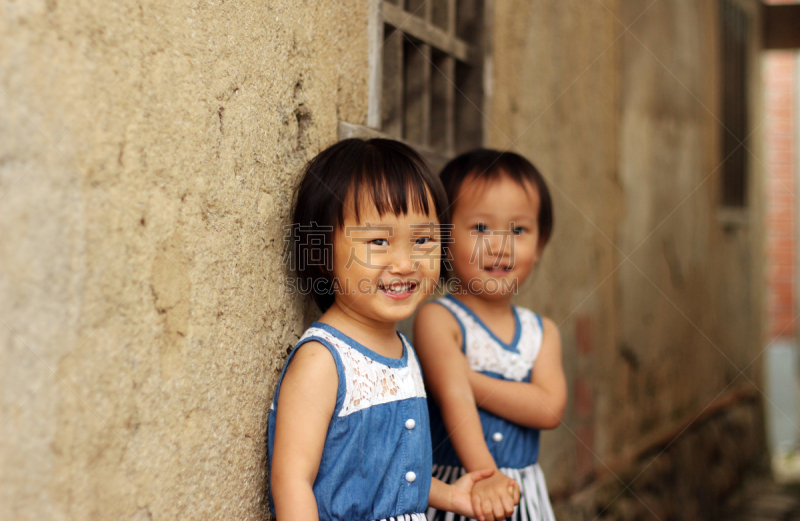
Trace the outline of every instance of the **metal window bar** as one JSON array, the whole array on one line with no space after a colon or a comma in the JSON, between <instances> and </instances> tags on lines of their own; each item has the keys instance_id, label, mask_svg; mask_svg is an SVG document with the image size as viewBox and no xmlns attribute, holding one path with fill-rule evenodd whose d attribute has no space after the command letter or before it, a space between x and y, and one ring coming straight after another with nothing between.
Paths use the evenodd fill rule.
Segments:
<instances>
[{"instance_id":1,"label":"metal window bar","mask_svg":"<svg viewBox=\"0 0 800 521\"><path fill-rule=\"evenodd\" d=\"M482 122L480 114L483 98L480 44L483 0L383 0L379 6L383 45L381 58L382 76L380 98L380 128L385 134L414 143L449 156L459 151L482 145Z\"/></svg>"}]
</instances>

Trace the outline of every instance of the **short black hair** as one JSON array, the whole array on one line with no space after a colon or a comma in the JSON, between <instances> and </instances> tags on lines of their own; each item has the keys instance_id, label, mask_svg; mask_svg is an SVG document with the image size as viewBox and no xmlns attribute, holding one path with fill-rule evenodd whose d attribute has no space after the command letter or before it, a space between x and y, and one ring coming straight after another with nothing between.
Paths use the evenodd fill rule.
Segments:
<instances>
[{"instance_id":1,"label":"short black hair","mask_svg":"<svg viewBox=\"0 0 800 521\"><path fill-rule=\"evenodd\" d=\"M447 196L451 206L450 214L457 203L459 192L465 180L473 175L476 180L487 181L492 181L506 175L523 187L526 180L535 186L539 194L540 204L537 220L538 231L539 235L538 242L538 247L542 250L551 237L553 228L553 212L551 195L542 175L532 163L521 155L512 152L487 149L478 149L461 154L446 164L440 175Z\"/></svg>"},{"instance_id":2,"label":"short black hair","mask_svg":"<svg viewBox=\"0 0 800 521\"><path fill-rule=\"evenodd\" d=\"M410 147L400 142L381 138L369 139L351 138L336 143L321 152L307 164L294 198L291 253L294 257L294 266L299 282L306 284L306 292L310 292L322 312L326 311L335 300L332 274L326 265L316 262L306 266L310 247L323 248L322 257L332 261L333 230L344 228L347 197L352 197L357 219L360 205L359 198L368 194L380 216L392 211L395 215L408 213L410 207L419 212L436 215L440 223L448 222L448 209L445 191L438 177L432 174L424 159ZM324 242L309 240L312 233L318 237L324 235ZM429 208L429 195L435 207Z\"/></svg>"}]
</instances>

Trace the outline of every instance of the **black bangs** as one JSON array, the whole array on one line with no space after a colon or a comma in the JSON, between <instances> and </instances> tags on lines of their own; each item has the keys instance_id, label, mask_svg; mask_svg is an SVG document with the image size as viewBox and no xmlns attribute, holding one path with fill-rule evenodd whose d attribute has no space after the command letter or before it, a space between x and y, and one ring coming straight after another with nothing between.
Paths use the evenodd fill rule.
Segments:
<instances>
[{"instance_id":1,"label":"black bangs","mask_svg":"<svg viewBox=\"0 0 800 521\"><path fill-rule=\"evenodd\" d=\"M413 211L436 216L441 224L450 222L446 194L439 178L431 173L425 161L410 146L388 139L374 139L366 140L353 138L338 142L318 154L307 166L299 186L295 194L290 253L298 279L313 284L313 295L320 309L324 312L332 305L334 298L330 285L332 281L332 249L334 230L343 228L347 212L353 204L356 219L360 221L359 211L372 204L381 216L391 212L398 215ZM325 262L305 262L312 258L325 260ZM430 208L429 197L433 202L434 208Z\"/></svg>"},{"instance_id":2,"label":"black bangs","mask_svg":"<svg viewBox=\"0 0 800 521\"><path fill-rule=\"evenodd\" d=\"M356 220L360 222L360 210L366 205L374 205L380 216L390 213L395 215L406 214L411 210L428 215L432 214L438 217L439 213L445 206L436 202L436 197L428 186L431 175L423 159L409 155L407 151L394 149L396 144L406 148L403 144L387 140L379 140L388 142L378 144L383 146L368 146L364 149L361 162L363 166L361 170L356 172L351 185L348 189L348 195L352 195ZM343 205L337 217L340 228L344 226L345 212L350 210ZM429 208L429 196L437 204L437 208Z\"/></svg>"}]
</instances>

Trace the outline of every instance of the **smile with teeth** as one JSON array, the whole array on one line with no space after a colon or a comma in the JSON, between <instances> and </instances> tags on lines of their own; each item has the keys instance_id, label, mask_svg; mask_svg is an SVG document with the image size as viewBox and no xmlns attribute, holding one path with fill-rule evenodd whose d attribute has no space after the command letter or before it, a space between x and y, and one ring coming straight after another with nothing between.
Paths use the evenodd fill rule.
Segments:
<instances>
[{"instance_id":1,"label":"smile with teeth","mask_svg":"<svg viewBox=\"0 0 800 521\"><path fill-rule=\"evenodd\" d=\"M411 292L416 288L417 284L412 282L408 283L397 283L386 286L388 285L379 284L379 288L383 291L389 294L397 295Z\"/></svg>"}]
</instances>

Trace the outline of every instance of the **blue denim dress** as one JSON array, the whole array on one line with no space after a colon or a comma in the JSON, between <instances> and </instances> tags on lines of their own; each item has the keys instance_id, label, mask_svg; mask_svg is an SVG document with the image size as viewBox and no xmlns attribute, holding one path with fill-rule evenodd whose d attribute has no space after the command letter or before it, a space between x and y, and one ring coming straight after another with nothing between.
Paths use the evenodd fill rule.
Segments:
<instances>
[{"instance_id":1,"label":"blue denim dress","mask_svg":"<svg viewBox=\"0 0 800 521\"><path fill-rule=\"evenodd\" d=\"M278 399L285 372L298 347L309 341L317 341L327 347L335 361L339 378L336 405L328 430L317 476L313 488L321 521L365 521L398 519L423 521L428 501L432 470L430 427L426 397L419 363L410 342L398 331L404 347L402 359L392 359L378 354L327 324L315 322L303 335L288 359L278 384L268 418L268 456L271 469ZM270 501L272 505L272 492L270 486Z\"/></svg>"},{"instance_id":2,"label":"blue denim dress","mask_svg":"<svg viewBox=\"0 0 800 521\"><path fill-rule=\"evenodd\" d=\"M533 366L541 348L543 336L543 324L540 316L525 308L513 307L516 325L514 339L508 344L499 339L472 310L452 296L448 295L435 302L447 308L458 322L462 335L462 351L466 356L472 370L500 380L530 382ZM511 519L515 521L553 521L554 517L548 496L544 476L538 464L540 430L513 423L478 407L479 415L488 449L501 471L518 482L521 488L520 503ZM451 484L466 472L459 460L448 434L439 408L434 400L429 399L433 447L434 477ZM428 511L428 520L437 521L442 519L459 520L465 518L432 509Z\"/></svg>"}]
</instances>

